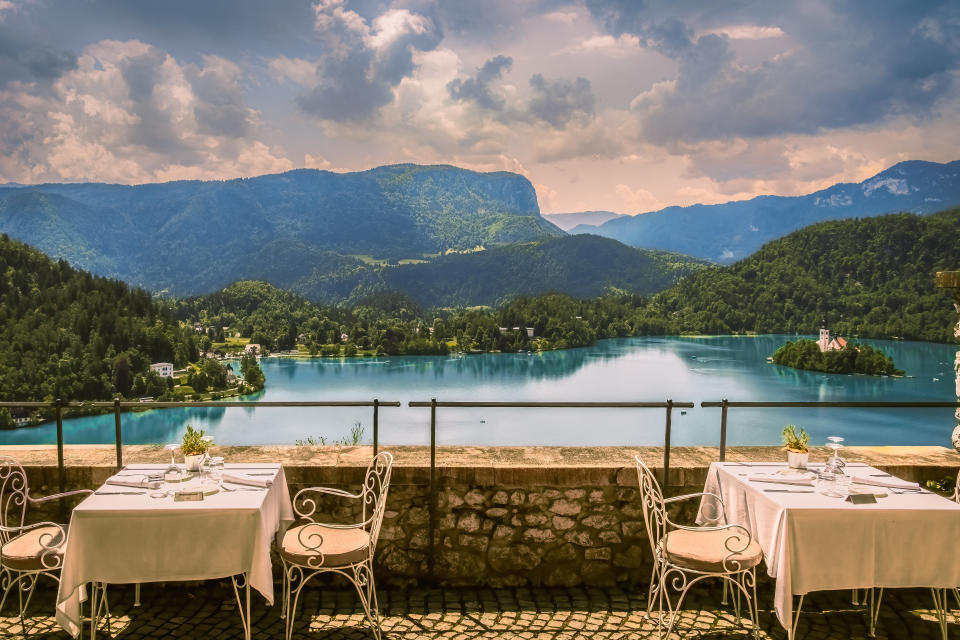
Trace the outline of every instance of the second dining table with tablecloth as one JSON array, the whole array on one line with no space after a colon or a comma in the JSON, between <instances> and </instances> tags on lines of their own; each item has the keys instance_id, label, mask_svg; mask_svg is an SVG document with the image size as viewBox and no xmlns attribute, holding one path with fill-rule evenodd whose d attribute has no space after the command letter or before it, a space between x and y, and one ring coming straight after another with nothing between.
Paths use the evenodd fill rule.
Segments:
<instances>
[{"instance_id":1,"label":"second dining table with tablecloth","mask_svg":"<svg viewBox=\"0 0 960 640\"><path fill-rule=\"evenodd\" d=\"M791 638L794 632L793 596L822 590L923 587L946 589L960 585L960 504L919 488L913 490L888 474L864 464L848 464L847 474L864 481L892 485L888 487L854 484L879 496L875 504L858 504L820 494L812 484L799 483L786 477L781 485L773 474L787 467L783 464L734 462L715 462L710 465L704 491L721 496L727 522L745 525L762 548L768 573L776 581L774 611ZM703 499L697 522L709 522L713 517L713 502Z\"/></svg>"}]
</instances>

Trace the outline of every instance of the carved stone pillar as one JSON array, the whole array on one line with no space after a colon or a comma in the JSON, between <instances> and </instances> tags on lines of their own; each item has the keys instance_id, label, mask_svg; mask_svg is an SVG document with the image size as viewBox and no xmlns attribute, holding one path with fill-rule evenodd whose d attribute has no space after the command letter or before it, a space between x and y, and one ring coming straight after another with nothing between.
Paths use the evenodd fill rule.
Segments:
<instances>
[{"instance_id":1,"label":"carved stone pillar","mask_svg":"<svg viewBox=\"0 0 960 640\"><path fill-rule=\"evenodd\" d=\"M958 314L958 321L954 330L954 336L960 341L960 271L948 271L936 273L936 283L938 287L952 289L954 296L954 306ZM957 423L952 435L952 441L955 448L960 452L960 407L954 412ZM957 351L954 365L956 377L956 387L955 391L959 403L960 401L960 351Z\"/></svg>"}]
</instances>

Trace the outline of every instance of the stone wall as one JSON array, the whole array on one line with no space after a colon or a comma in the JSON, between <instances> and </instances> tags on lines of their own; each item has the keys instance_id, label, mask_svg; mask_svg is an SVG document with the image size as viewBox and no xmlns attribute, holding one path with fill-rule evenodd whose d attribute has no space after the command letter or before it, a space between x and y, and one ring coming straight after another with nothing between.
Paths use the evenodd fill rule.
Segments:
<instances>
[{"instance_id":1,"label":"stone wall","mask_svg":"<svg viewBox=\"0 0 960 640\"><path fill-rule=\"evenodd\" d=\"M376 558L378 583L393 585L436 582L447 585L531 586L644 584L649 580L651 559L632 460L637 452L656 467L663 450L652 448L443 448L438 455L435 531L432 548L435 569L431 575L431 498L427 448L395 447L396 462ZM291 495L308 486L333 486L356 492L373 451L368 447L357 447L337 452L323 447L222 447L220 452L231 461L283 461ZM942 447L846 448L848 460L863 461L906 479L922 481L956 474L960 455ZM114 471L114 450L102 446L68 449L67 488L95 488ZM719 454L712 448L674 448L667 494L701 492L709 465ZM58 485L55 449L39 447L0 447L0 455L13 455L25 463L35 495L53 493ZM320 508L324 521L345 522L356 516L348 501L330 497ZM728 449L728 460L781 460L783 454L778 448ZM161 447L125 447L124 458L127 462L169 461ZM692 522L699 501L695 500L679 505L674 519ZM813 449L811 459L825 458L830 452Z\"/></svg>"}]
</instances>

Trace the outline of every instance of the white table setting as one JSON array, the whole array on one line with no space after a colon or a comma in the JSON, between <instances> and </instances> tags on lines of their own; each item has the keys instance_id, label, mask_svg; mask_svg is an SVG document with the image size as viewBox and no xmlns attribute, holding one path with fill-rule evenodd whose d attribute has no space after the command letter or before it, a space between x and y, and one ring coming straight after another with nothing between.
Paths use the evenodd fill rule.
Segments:
<instances>
[{"instance_id":1,"label":"white table setting","mask_svg":"<svg viewBox=\"0 0 960 640\"><path fill-rule=\"evenodd\" d=\"M955 543L960 537L960 504L870 466L857 463L846 464L841 481L823 473L824 465L811 464L807 470L789 468L786 463L742 462L712 462L704 491L722 497L727 522L746 526L762 548L768 573L775 581L774 610L792 640L805 593L824 590L925 587L932 588L942 635L946 638L945 590L960 584L960 554ZM713 516L712 503L702 501L698 522L709 522ZM872 636L878 604L871 590L870 630ZM801 597L794 613L794 595Z\"/></svg>"},{"instance_id":2,"label":"white table setting","mask_svg":"<svg viewBox=\"0 0 960 640\"><path fill-rule=\"evenodd\" d=\"M74 638L80 634L80 608L88 583L92 583L91 603L98 603L98 585L202 580L231 578L247 640L251 637L250 608L250 588L258 591L271 606L274 598L270 553L272 540L293 520L293 511L283 467L278 464L258 463L225 464L213 474L191 474L164 464L130 464L119 471L74 509L71 517L58 595L56 617L58 624ZM95 638L98 607L94 605L91 617L91 638Z\"/></svg>"}]
</instances>

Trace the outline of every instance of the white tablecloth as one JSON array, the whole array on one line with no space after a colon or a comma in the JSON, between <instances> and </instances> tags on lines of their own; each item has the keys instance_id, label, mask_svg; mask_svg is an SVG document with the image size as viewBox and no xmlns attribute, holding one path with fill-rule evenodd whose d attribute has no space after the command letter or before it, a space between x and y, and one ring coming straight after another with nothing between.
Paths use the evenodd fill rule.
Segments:
<instances>
[{"instance_id":1,"label":"white tablecloth","mask_svg":"<svg viewBox=\"0 0 960 640\"><path fill-rule=\"evenodd\" d=\"M269 604L273 604L273 583L270 557L271 541L282 525L293 521L292 507L283 468L275 464L228 464L226 468L237 473L276 473L268 490L220 492L195 502L174 502L173 497L152 498L148 495L91 495L76 507L71 518L58 595L56 616L58 624L75 637L80 631L79 605L81 587L92 580L112 584L214 579L247 573L252 587L262 594ZM161 469L166 465L131 465L119 473L124 474ZM164 485L165 489L190 488L189 483ZM106 485L103 491L138 490Z\"/></svg>"},{"instance_id":2,"label":"white tablecloth","mask_svg":"<svg viewBox=\"0 0 960 640\"><path fill-rule=\"evenodd\" d=\"M933 587L950 588L960 585L960 504L931 493L897 494L887 489L856 485L857 489L889 493L875 504L858 505L816 493L774 492L770 489L802 490L811 488L749 481L751 476L771 473L787 465L761 465L745 466L739 463L712 463L704 491L719 494L725 503L728 522L746 526L762 548L769 575L776 579L775 609L782 625L788 629L792 618L792 596L822 590L880 587ZM868 477L883 473L869 466L850 465L846 470L849 475ZM703 499L698 523L707 519L706 499Z\"/></svg>"}]
</instances>

